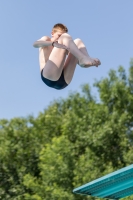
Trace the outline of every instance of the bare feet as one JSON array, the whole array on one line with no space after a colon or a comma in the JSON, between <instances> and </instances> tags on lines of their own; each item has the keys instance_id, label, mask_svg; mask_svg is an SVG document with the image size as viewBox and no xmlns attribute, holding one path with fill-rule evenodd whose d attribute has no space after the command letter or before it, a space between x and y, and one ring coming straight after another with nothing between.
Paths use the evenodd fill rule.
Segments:
<instances>
[{"instance_id":1,"label":"bare feet","mask_svg":"<svg viewBox=\"0 0 133 200\"><path fill-rule=\"evenodd\" d=\"M101 64L100 60L96 58L92 58L88 56L89 57L84 57L80 59L78 64L82 67L86 68L92 66L94 66L99 67L97 66Z\"/></svg>"}]
</instances>

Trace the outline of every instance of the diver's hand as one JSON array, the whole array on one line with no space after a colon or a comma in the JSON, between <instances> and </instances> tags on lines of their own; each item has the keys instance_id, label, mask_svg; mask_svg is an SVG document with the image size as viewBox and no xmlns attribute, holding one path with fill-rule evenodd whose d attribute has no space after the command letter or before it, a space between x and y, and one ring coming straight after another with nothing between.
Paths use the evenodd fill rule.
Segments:
<instances>
[{"instance_id":1,"label":"diver's hand","mask_svg":"<svg viewBox=\"0 0 133 200\"><path fill-rule=\"evenodd\" d=\"M52 46L58 48L65 49L69 51L69 50L65 45L61 44L60 44L56 41L52 43Z\"/></svg>"}]
</instances>

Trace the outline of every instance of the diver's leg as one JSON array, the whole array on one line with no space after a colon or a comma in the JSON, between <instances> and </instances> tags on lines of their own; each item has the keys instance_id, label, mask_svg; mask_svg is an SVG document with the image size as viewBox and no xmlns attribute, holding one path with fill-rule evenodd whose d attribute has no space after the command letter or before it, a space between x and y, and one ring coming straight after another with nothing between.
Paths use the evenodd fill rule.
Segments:
<instances>
[{"instance_id":1,"label":"diver's leg","mask_svg":"<svg viewBox=\"0 0 133 200\"><path fill-rule=\"evenodd\" d=\"M62 34L58 40L59 43L64 45L68 48L69 52L70 52L80 61L78 62L80 66L84 67L85 66L97 66L101 64L99 60L97 59L92 58L89 56L83 54L78 48L69 34L66 33Z\"/></svg>"},{"instance_id":2,"label":"diver's leg","mask_svg":"<svg viewBox=\"0 0 133 200\"><path fill-rule=\"evenodd\" d=\"M71 81L73 77L76 66L78 62L78 60L73 54L69 53L64 66L64 78L67 84L69 84Z\"/></svg>"},{"instance_id":3,"label":"diver's leg","mask_svg":"<svg viewBox=\"0 0 133 200\"><path fill-rule=\"evenodd\" d=\"M62 49L54 47L49 57L49 58L46 63L43 70L43 76L48 79L54 81L58 80L60 78L64 65L66 57L66 55L67 51L64 49Z\"/></svg>"},{"instance_id":4,"label":"diver's leg","mask_svg":"<svg viewBox=\"0 0 133 200\"><path fill-rule=\"evenodd\" d=\"M66 60L64 67L64 78L67 84L69 84L71 81L73 77L76 66L78 63L78 59L72 54L70 52ZM85 46L81 39L75 39L74 42L79 50L86 56L90 56L89 55ZM91 67L89 66L84 66L87 67Z\"/></svg>"},{"instance_id":5,"label":"diver's leg","mask_svg":"<svg viewBox=\"0 0 133 200\"><path fill-rule=\"evenodd\" d=\"M89 56L90 57L87 50L85 45L81 39L78 38L74 40L74 42L78 48L85 56Z\"/></svg>"},{"instance_id":6,"label":"diver's leg","mask_svg":"<svg viewBox=\"0 0 133 200\"><path fill-rule=\"evenodd\" d=\"M90 57L90 55L88 53L87 49L85 45L81 39L78 38L74 40L74 42L78 48L85 56ZM92 58L92 59L100 61L99 62L99 64L101 64L100 60L96 58ZM87 65L83 67L91 67L89 65L87 66Z\"/></svg>"}]
</instances>

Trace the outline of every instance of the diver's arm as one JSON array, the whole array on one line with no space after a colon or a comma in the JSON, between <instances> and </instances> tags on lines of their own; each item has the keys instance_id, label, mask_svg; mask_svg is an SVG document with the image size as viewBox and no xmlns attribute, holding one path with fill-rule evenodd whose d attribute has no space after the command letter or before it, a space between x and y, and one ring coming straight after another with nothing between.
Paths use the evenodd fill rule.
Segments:
<instances>
[{"instance_id":1,"label":"diver's arm","mask_svg":"<svg viewBox=\"0 0 133 200\"><path fill-rule=\"evenodd\" d=\"M33 45L36 49L37 48L43 47L52 46L52 42L50 37L46 36L43 36L43 37L33 43Z\"/></svg>"},{"instance_id":2,"label":"diver's arm","mask_svg":"<svg viewBox=\"0 0 133 200\"><path fill-rule=\"evenodd\" d=\"M52 43L54 42L50 41L38 40L39 41L35 41L33 44L34 47L37 48L43 47L52 46Z\"/></svg>"},{"instance_id":3,"label":"diver's arm","mask_svg":"<svg viewBox=\"0 0 133 200\"><path fill-rule=\"evenodd\" d=\"M51 46L58 48L65 49L69 51L69 50L65 45L61 44L57 43L59 42L45 41L37 41L33 43L33 46L36 48L44 47Z\"/></svg>"}]
</instances>

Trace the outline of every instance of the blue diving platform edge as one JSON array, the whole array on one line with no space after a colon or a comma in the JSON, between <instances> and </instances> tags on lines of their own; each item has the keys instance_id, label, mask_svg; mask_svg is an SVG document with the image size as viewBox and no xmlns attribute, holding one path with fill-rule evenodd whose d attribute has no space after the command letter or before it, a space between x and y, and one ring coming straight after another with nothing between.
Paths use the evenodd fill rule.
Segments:
<instances>
[{"instance_id":1,"label":"blue diving platform edge","mask_svg":"<svg viewBox=\"0 0 133 200\"><path fill-rule=\"evenodd\" d=\"M79 187L74 189L73 192L77 194L88 195L92 195L90 196L96 197L110 199L116 199L116 200L129 196L133 194L133 164L129 166L128 166L116 171L102 177L88 183Z\"/></svg>"}]
</instances>

